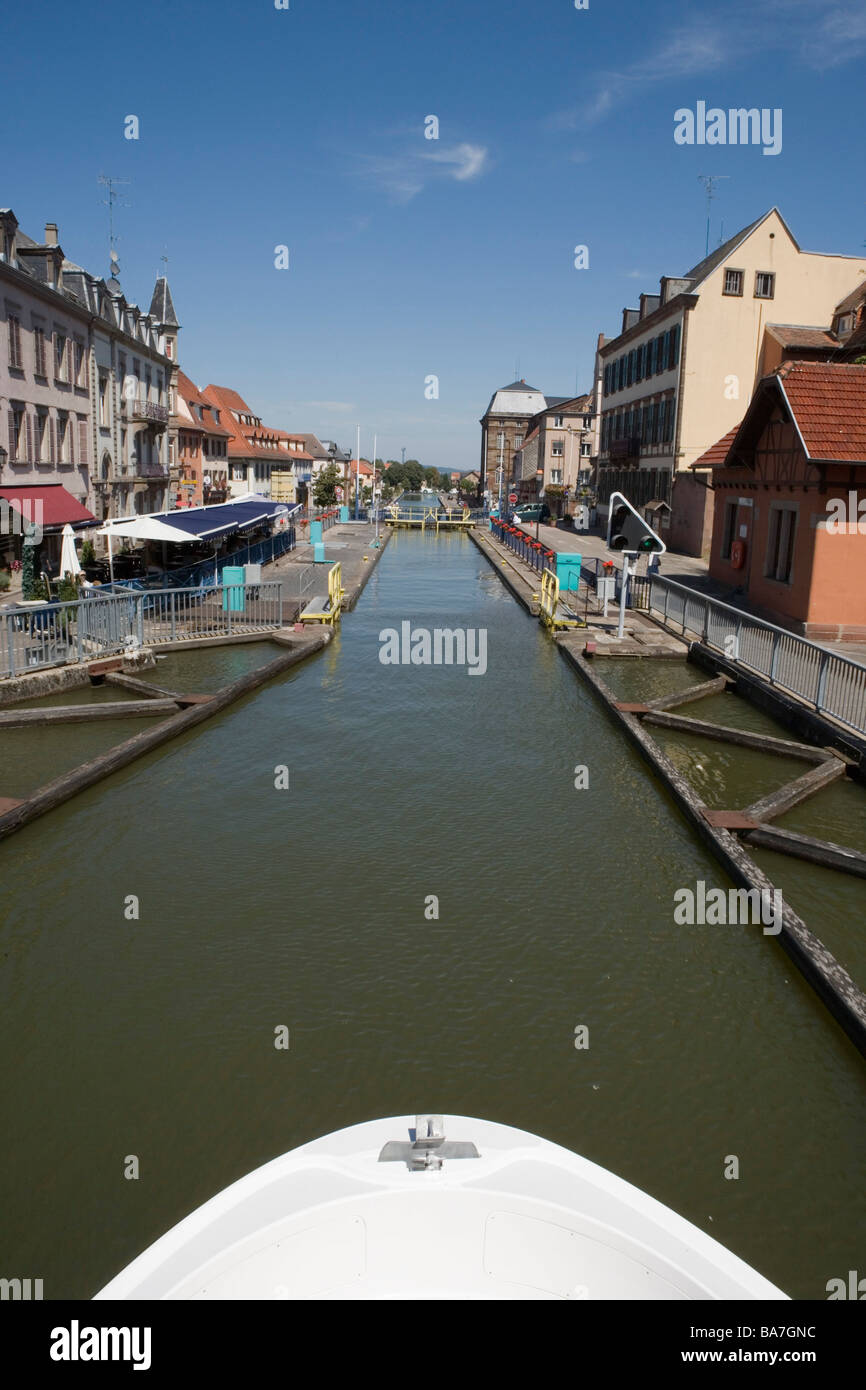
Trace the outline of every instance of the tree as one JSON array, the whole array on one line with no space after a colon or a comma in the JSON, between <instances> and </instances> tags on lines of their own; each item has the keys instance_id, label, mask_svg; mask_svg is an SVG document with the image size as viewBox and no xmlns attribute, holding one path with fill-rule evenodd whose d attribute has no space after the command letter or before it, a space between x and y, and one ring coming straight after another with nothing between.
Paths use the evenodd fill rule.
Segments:
<instances>
[{"instance_id":1,"label":"tree","mask_svg":"<svg viewBox=\"0 0 866 1390\"><path fill-rule=\"evenodd\" d=\"M441 485L441 476L438 469L429 465L424 471L424 482L430 488L439 488Z\"/></svg>"},{"instance_id":2,"label":"tree","mask_svg":"<svg viewBox=\"0 0 866 1390\"><path fill-rule=\"evenodd\" d=\"M314 504L321 507L333 506L336 501L336 487L342 483L342 476L336 463L332 462L319 472L314 481L313 488Z\"/></svg>"},{"instance_id":3,"label":"tree","mask_svg":"<svg viewBox=\"0 0 866 1390\"><path fill-rule=\"evenodd\" d=\"M451 490L452 484L450 474L443 471L439 476L439 485L440 489L447 492Z\"/></svg>"},{"instance_id":4,"label":"tree","mask_svg":"<svg viewBox=\"0 0 866 1390\"><path fill-rule=\"evenodd\" d=\"M406 487L412 491L417 491L421 488L424 478L424 472L420 463L416 460L407 460L404 469L404 479Z\"/></svg>"}]
</instances>

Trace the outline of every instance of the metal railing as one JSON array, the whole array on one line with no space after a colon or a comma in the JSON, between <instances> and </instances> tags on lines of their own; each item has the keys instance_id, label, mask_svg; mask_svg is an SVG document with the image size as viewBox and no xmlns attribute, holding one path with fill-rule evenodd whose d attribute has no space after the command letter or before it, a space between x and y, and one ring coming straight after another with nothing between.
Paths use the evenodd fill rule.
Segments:
<instances>
[{"instance_id":1,"label":"metal railing","mask_svg":"<svg viewBox=\"0 0 866 1390\"><path fill-rule=\"evenodd\" d=\"M75 601L21 604L0 613L0 678L24 674L30 670L117 654L134 647L273 630L284 626L283 583L271 581L252 585L228 585L137 592L129 590L121 594L87 596Z\"/></svg>"},{"instance_id":2,"label":"metal railing","mask_svg":"<svg viewBox=\"0 0 866 1390\"><path fill-rule=\"evenodd\" d=\"M798 696L820 713L826 714L861 734L866 734L866 667L795 634L660 576L650 577L649 611L668 625L677 625L683 634L690 633L737 664L760 675L772 685Z\"/></svg>"},{"instance_id":3,"label":"metal railing","mask_svg":"<svg viewBox=\"0 0 866 1390\"><path fill-rule=\"evenodd\" d=\"M541 574L555 554L543 543L534 539L531 535L520 528L495 518L490 518L491 530L495 537L511 549L522 560Z\"/></svg>"},{"instance_id":4,"label":"metal railing","mask_svg":"<svg viewBox=\"0 0 866 1390\"><path fill-rule=\"evenodd\" d=\"M160 574L153 588L216 587L218 580L218 575L224 566L236 566L259 563L264 564L272 563L282 555L294 549L296 542L295 527L291 525L285 529L232 553L226 553L177 570ZM140 579L116 580L113 587L109 584L103 585L103 589L109 593L130 590L136 591L147 590L149 581Z\"/></svg>"}]
</instances>

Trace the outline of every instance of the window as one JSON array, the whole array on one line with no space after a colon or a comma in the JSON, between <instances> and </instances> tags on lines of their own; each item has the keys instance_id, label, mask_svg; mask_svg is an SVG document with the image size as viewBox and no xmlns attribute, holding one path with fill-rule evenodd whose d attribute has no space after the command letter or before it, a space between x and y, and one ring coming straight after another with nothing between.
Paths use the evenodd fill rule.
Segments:
<instances>
[{"instance_id":1,"label":"window","mask_svg":"<svg viewBox=\"0 0 866 1390\"><path fill-rule=\"evenodd\" d=\"M785 504L771 504L769 523L765 576L783 583L789 583L791 578L796 527L796 507Z\"/></svg>"},{"instance_id":2,"label":"window","mask_svg":"<svg viewBox=\"0 0 866 1390\"><path fill-rule=\"evenodd\" d=\"M553 424L555 428L562 428L564 423L564 418L562 414L554 416ZM522 441L522 436L520 436L520 437Z\"/></svg>"},{"instance_id":3,"label":"window","mask_svg":"<svg viewBox=\"0 0 866 1390\"><path fill-rule=\"evenodd\" d=\"M680 352L681 328L678 323L671 331L671 347L670 366L675 367L679 364Z\"/></svg>"},{"instance_id":4,"label":"window","mask_svg":"<svg viewBox=\"0 0 866 1390\"><path fill-rule=\"evenodd\" d=\"M727 501L725 505L723 521L721 547L721 559L729 559L733 542L736 537L736 528L738 505L736 501Z\"/></svg>"},{"instance_id":5,"label":"window","mask_svg":"<svg viewBox=\"0 0 866 1390\"><path fill-rule=\"evenodd\" d=\"M591 454L591 446L589 442L585 441L581 443L580 452L581 457L589 457Z\"/></svg>"},{"instance_id":6,"label":"window","mask_svg":"<svg viewBox=\"0 0 866 1390\"><path fill-rule=\"evenodd\" d=\"M627 385L630 386L634 383L635 377L635 351L631 350L628 355L627 360Z\"/></svg>"},{"instance_id":7,"label":"window","mask_svg":"<svg viewBox=\"0 0 866 1390\"><path fill-rule=\"evenodd\" d=\"M108 375L104 372L100 372L99 379L99 422L100 426L108 426L109 422L108 381Z\"/></svg>"},{"instance_id":8,"label":"window","mask_svg":"<svg viewBox=\"0 0 866 1390\"><path fill-rule=\"evenodd\" d=\"M743 288L744 273L742 270L726 269L725 272L723 286L723 294L729 296L742 296Z\"/></svg>"},{"instance_id":9,"label":"window","mask_svg":"<svg viewBox=\"0 0 866 1390\"><path fill-rule=\"evenodd\" d=\"M553 457L557 457L561 458L563 455L563 440L557 440L552 442L551 452Z\"/></svg>"},{"instance_id":10,"label":"window","mask_svg":"<svg viewBox=\"0 0 866 1390\"><path fill-rule=\"evenodd\" d=\"M85 367L85 347L83 342L76 339L74 347L74 385L86 388L87 385Z\"/></svg>"},{"instance_id":11,"label":"window","mask_svg":"<svg viewBox=\"0 0 866 1390\"><path fill-rule=\"evenodd\" d=\"M582 423L583 427L587 429L591 428L592 422L592 416L589 414L585 414L582 418Z\"/></svg>"},{"instance_id":12,"label":"window","mask_svg":"<svg viewBox=\"0 0 866 1390\"><path fill-rule=\"evenodd\" d=\"M853 323L853 314L846 314L839 318L836 330L838 334L846 334L851 330Z\"/></svg>"},{"instance_id":13,"label":"window","mask_svg":"<svg viewBox=\"0 0 866 1390\"><path fill-rule=\"evenodd\" d=\"M557 468L552 468L550 474L550 481L552 485L562 484L562 470Z\"/></svg>"},{"instance_id":14,"label":"window","mask_svg":"<svg viewBox=\"0 0 866 1390\"><path fill-rule=\"evenodd\" d=\"M10 407L8 423L9 431L9 462L24 461L24 407L14 405Z\"/></svg>"},{"instance_id":15,"label":"window","mask_svg":"<svg viewBox=\"0 0 866 1390\"><path fill-rule=\"evenodd\" d=\"M72 461L72 436L70 426L70 416L65 412L58 412L57 423L58 461L69 465Z\"/></svg>"},{"instance_id":16,"label":"window","mask_svg":"<svg viewBox=\"0 0 866 1390\"><path fill-rule=\"evenodd\" d=\"M51 461L50 456L49 419L47 411L39 410L36 413L36 454L35 461L39 463L47 463Z\"/></svg>"},{"instance_id":17,"label":"window","mask_svg":"<svg viewBox=\"0 0 866 1390\"><path fill-rule=\"evenodd\" d=\"M514 448L517 449L522 445L524 441L524 437L523 433L516 433L514 440Z\"/></svg>"},{"instance_id":18,"label":"window","mask_svg":"<svg viewBox=\"0 0 866 1390\"><path fill-rule=\"evenodd\" d=\"M68 381L67 353L67 336L59 329L55 333L55 379L64 382Z\"/></svg>"},{"instance_id":19,"label":"window","mask_svg":"<svg viewBox=\"0 0 866 1390\"><path fill-rule=\"evenodd\" d=\"M46 347L45 332L43 328L38 325L34 327L34 356L35 360L34 371L36 376L43 377L47 376L46 361Z\"/></svg>"},{"instance_id":20,"label":"window","mask_svg":"<svg viewBox=\"0 0 866 1390\"><path fill-rule=\"evenodd\" d=\"M754 298L772 299L774 295L775 274L766 272L756 272Z\"/></svg>"},{"instance_id":21,"label":"window","mask_svg":"<svg viewBox=\"0 0 866 1390\"><path fill-rule=\"evenodd\" d=\"M9 367L18 370L24 369L21 350L21 342L20 319L16 314L7 311L9 355Z\"/></svg>"},{"instance_id":22,"label":"window","mask_svg":"<svg viewBox=\"0 0 866 1390\"><path fill-rule=\"evenodd\" d=\"M500 452L504 449L505 441L505 436L504 431L499 431L497 437L497 447Z\"/></svg>"}]
</instances>

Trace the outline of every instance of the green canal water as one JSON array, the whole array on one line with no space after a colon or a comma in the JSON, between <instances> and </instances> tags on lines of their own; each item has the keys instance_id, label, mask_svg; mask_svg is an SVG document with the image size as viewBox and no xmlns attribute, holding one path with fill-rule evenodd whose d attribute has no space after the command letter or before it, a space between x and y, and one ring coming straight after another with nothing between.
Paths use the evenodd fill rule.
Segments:
<instances>
[{"instance_id":1,"label":"green canal water","mask_svg":"<svg viewBox=\"0 0 866 1390\"><path fill-rule=\"evenodd\" d=\"M533 619L525 615L466 536L395 533L358 604L325 651L206 724L27 828L1 846L4 911L0 950L3 1156L2 1275L43 1278L46 1297L88 1297L168 1227L227 1184L298 1143L367 1118L425 1110L475 1114L536 1131L614 1170L705 1229L796 1297L824 1298L826 1283L862 1261L864 1089L861 1059L774 941L755 928L675 926L673 893L700 880L727 888L724 875ZM488 670L381 664L379 633L408 619L414 626L486 629ZM159 685L211 689L274 652L258 645L170 656L151 676ZM18 730L3 734L4 766L15 785L44 780ZM72 725L52 744L71 764L89 752L88 734ZM589 1050L574 1050L575 1027L589 1026ZM290 1050L275 1050L274 1029L291 1029ZM576 765L589 767L589 789L574 789ZM726 1157L739 1156L740 1179L725 1180ZM140 1179L124 1179L127 1156L138 1156ZM289 767L289 790L274 788L278 766ZM139 898L139 920L125 919L128 895ZM438 920L424 916L431 894L439 898ZM860 928L843 906L843 929Z\"/></svg>"}]
</instances>

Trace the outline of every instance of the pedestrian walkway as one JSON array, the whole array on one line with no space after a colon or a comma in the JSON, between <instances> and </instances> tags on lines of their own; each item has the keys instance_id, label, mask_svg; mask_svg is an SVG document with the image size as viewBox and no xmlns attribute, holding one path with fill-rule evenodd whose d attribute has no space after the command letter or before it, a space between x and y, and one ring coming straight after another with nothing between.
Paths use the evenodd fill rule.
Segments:
<instances>
[{"instance_id":1,"label":"pedestrian walkway","mask_svg":"<svg viewBox=\"0 0 866 1390\"><path fill-rule=\"evenodd\" d=\"M717 599L751 616L772 622L773 618L752 608L746 596L740 590L721 583L710 576L707 561L701 558L668 551L660 557L659 573L664 577L689 587L704 596ZM599 558L610 559L613 553L607 550L605 534L566 531L542 524L538 529L539 540L548 548L559 552L578 553L585 559ZM866 643L842 641L820 641L816 645L866 666ZM649 557L640 556L637 561L637 574L646 574ZM534 537L536 527L530 526L528 530ZM616 563L621 566L621 558Z\"/></svg>"}]
</instances>

